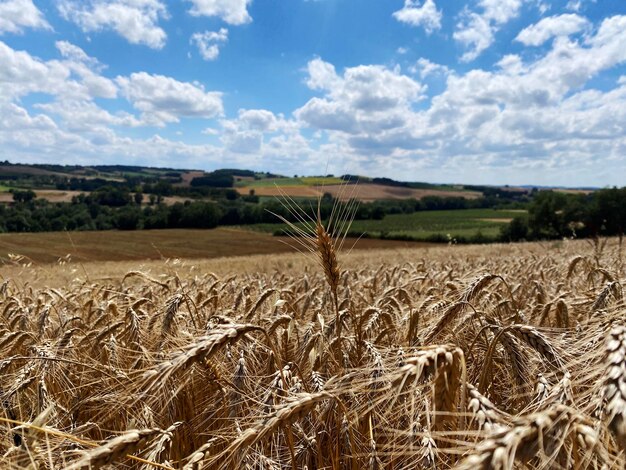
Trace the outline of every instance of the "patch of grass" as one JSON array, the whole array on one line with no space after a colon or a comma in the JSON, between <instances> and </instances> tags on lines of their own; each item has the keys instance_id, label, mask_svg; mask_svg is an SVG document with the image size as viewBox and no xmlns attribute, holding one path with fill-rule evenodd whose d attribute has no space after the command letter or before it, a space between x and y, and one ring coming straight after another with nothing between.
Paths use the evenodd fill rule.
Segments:
<instances>
[{"instance_id":1,"label":"patch of grass","mask_svg":"<svg viewBox=\"0 0 626 470\"><path fill-rule=\"evenodd\" d=\"M341 179L336 177L304 177L299 179L306 185L313 186L334 185L338 184L342 184L345 182Z\"/></svg>"}]
</instances>

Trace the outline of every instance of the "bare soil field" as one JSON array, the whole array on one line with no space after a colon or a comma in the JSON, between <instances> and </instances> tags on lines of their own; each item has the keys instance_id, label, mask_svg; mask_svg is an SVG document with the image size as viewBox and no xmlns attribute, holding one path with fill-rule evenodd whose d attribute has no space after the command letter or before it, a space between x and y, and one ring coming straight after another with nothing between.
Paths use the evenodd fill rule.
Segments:
<instances>
[{"instance_id":1,"label":"bare soil field","mask_svg":"<svg viewBox=\"0 0 626 470\"><path fill-rule=\"evenodd\" d=\"M315 187L311 186L291 186L241 187L235 189L242 195L250 193L250 189L254 189L256 196L280 196L284 194L291 197L317 197L325 193L329 193L343 201L352 197L361 201L373 201L383 199L406 199L411 198L420 199L427 196L452 197L461 197L469 199L475 199L481 196L480 192L464 191L430 190L396 187L365 183L355 185L331 185Z\"/></svg>"},{"instance_id":2,"label":"bare soil field","mask_svg":"<svg viewBox=\"0 0 626 470\"><path fill-rule=\"evenodd\" d=\"M125 231L65 232L6 234L0 234L0 261L9 262L9 254L19 254L36 263L53 263L69 255L71 260L79 262L96 261L113 261L185 258L219 258L224 257L287 253L295 251L288 243L289 239L285 237L276 237L263 233L225 228L218 228L211 230L188 230L182 229ZM347 239L344 245L347 248L362 249L420 247L433 246L427 243L362 239Z\"/></svg>"},{"instance_id":3,"label":"bare soil field","mask_svg":"<svg viewBox=\"0 0 626 470\"><path fill-rule=\"evenodd\" d=\"M38 199L45 199L49 201L54 203L59 202L71 202L73 197L86 192L82 191L60 190L34 190L35 193ZM0 203L6 203L13 202L13 195L8 192L2 192L0 195Z\"/></svg>"},{"instance_id":4,"label":"bare soil field","mask_svg":"<svg viewBox=\"0 0 626 470\"><path fill-rule=\"evenodd\" d=\"M205 173L202 171L186 171L188 172L183 172L181 175L182 181L183 182L178 184L184 186L189 186L191 182L194 178L203 176Z\"/></svg>"}]
</instances>

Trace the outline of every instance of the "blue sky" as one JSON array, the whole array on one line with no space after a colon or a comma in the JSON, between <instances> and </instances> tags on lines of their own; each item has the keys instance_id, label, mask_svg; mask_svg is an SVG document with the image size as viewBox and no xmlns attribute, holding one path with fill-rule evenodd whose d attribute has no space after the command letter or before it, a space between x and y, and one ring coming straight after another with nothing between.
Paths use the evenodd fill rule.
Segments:
<instances>
[{"instance_id":1,"label":"blue sky","mask_svg":"<svg viewBox=\"0 0 626 470\"><path fill-rule=\"evenodd\" d=\"M354 173L416 181L583 186L625 185L626 167L626 0L477 0L471 1L407 0L0 0L0 158L16 162L83 164L133 164L201 169L236 167L291 174Z\"/></svg>"}]
</instances>

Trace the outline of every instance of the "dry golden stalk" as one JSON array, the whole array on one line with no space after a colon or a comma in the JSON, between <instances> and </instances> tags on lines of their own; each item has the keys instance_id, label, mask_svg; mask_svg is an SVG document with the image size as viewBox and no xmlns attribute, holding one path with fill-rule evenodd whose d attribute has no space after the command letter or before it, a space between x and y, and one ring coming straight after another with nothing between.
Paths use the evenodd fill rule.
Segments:
<instances>
[{"instance_id":1,"label":"dry golden stalk","mask_svg":"<svg viewBox=\"0 0 626 470\"><path fill-rule=\"evenodd\" d=\"M128 431L118 437L108 440L102 445L93 449L88 450L83 457L76 462L66 467L66 470L73 470L85 468L98 468L116 461L125 456L136 451L140 448L149 440L162 432L160 429L149 429L145 430L134 430Z\"/></svg>"},{"instance_id":2,"label":"dry golden stalk","mask_svg":"<svg viewBox=\"0 0 626 470\"><path fill-rule=\"evenodd\" d=\"M503 423L506 419L510 418L508 414L498 409L489 399L484 396L471 384L467 384L468 398L468 408L473 412L473 418L477 423L479 428L487 431L491 431L502 427Z\"/></svg>"},{"instance_id":3,"label":"dry golden stalk","mask_svg":"<svg viewBox=\"0 0 626 470\"><path fill-rule=\"evenodd\" d=\"M406 390L407 385L418 382L429 377L434 377L433 401L436 412L434 421L438 425L450 419L450 414L456 411L456 400L460 382L464 375L465 363L463 352L460 348L450 345L428 347L420 350L413 356L406 358L403 366L399 368L390 375L391 386L395 391L397 397Z\"/></svg>"},{"instance_id":4,"label":"dry golden stalk","mask_svg":"<svg viewBox=\"0 0 626 470\"><path fill-rule=\"evenodd\" d=\"M497 430L478 444L464 460L455 469L460 470L513 470L516 459L527 464L537 458L543 468L551 468L555 465L573 424L577 423L579 417L564 406L557 406L514 423L510 428Z\"/></svg>"},{"instance_id":5,"label":"dry golden stalk","mask_svg":"<svg viewBox=\"0 0 626 470\"><path fill-rule=\"evenodd\" d=\"M198 341L188 346L183 352L178 354L170 359L162 362L156 368L152 369L143 376L153 384L160 385L158 382L165 381L178 372L186 368L195 362L205 359L208 359L225 344L230 341L234 341L247 333L254 331L264 331L262 328L255 325L245 324L233 324L229 325L219 325L215 328L206 336L202 338Z\"/></svg>"},{"instance_id":6,"label":"dry golden stalk","mask_svg":"<svg viewBox=\"0 0 626 470\"><path fill-rule=\"evenodd\" d=\"M163 318L162 327L162 334L167 334L171 331L174 320L184 296L180 292L171 297L166 301L165 310L165 314Z\"/></svg>"},{"instance_id":7,"label":"dry golden stalk","mask_svg":"<svg viewBox=\"0 0 626 470\"><path fill-rule=\"evenodd\" d=\"M610 332L606 341L606 352L605 359L606 367L604 378L603 398L605 403L604 410L604 416L609 428L622 450L626 451L626 326L616 326Z\"/></svg>"},{"instance_id":8,"label":"dry golden stalk","mask_svg":"<svg viewBox=\"0 0 626 470\"><path fill-rule=\"evenodd\" d=\"M170 289L167 284L157 280L142 272L138 271L129 271L123 278L121 282L123 284L126 279L132 277L139 277L145 280L158 285L163 288L169 291Z\"/></svg>"},{"instance_id":9,"label":"dry golden stalk","mask_svg":"<svg viewBox=\"0 0 626 470\"><path fill-rule=\"evenodd\" d=\"M526 325L514 325L507 327L507 331L509 331L519 339L523 341L531 347L547 360L552 366L562 368L563 366L563 361L560 355L545 336L534 327Z\"/></svg>"},{"instance_id":10,"label":"dry golden stalk","mask_svg":"<svg viewBox=\"0 0 626 470\"><path fill-rule=\"evenodd\" d=\"M261 293L259 298L246 314L245 317L248 320L252 319L255 313L262 304L272 295L278 292L276 289L270 288Z\"/></svg>"},{"instance_id":11,"label":"dry golden stalk","mask_svg":"<svg viewBox=\"0 0 626 470\"><path fill-rule=\"evenodd\" d=\"M547 397L550 390L549 384L543 375L543 374L539 373L537 377L537 382L535 388L535 396L536 400L540 403L544 401Z\"/></svg>"},{"instance_id":12,"label":"dry golden stalk","mask_svg":"<svg viewBox=\"0 0 626 470\"><path fill-rule=\"evenodd\" d=\"M320 403L326 400L334 399L333 395L327 392L323 391L318 393L304 394L278 407L275 412L252 427L247 429L224 451L223 455L219 456L220 461L225 462L221 459L235 458L241 449L252 446L263 439L276 431L280 426L286 426L298 419L303 417Z\"/></svg>"},{"instance_id":13,"label":"dry golden stalk","mask_svg":"<svg viewBox=\"0 0 626 470\"><path fill-rule=\"evenodd\" d=\"M563 299L558 299L556 306L556 312L557 326L561 328L569 328L570 326L569 314L567 305Z\"/></svg>"},{"instance_id":14,"label":"dry golden stalk","mask_svg":"<svg viewBox=\"0 0 626 470\"><path fill-rule=\"evenodd\" d=\"M162 455L168 452L173 438L173 432L183 423L177 422L161 432L161 436L151 446L145 455L145 459L151 462L162 462L163 460ZM152 467L148 464L144 464L143 470L152 470Z\"/></svg>"},{"instance_id":15,"label":"dry golden stalk","mask_svg":"<svg viewBox=\"0 0 626 470\"><path fill-rule=\"evenodd\" d=\"M325 229L318 217L316 228L316 233L317 237L316 241L318 252L327 282L335 299L337 296L337 290L339 283L340 273L338 265L335 247L335 242Z\"/></svg>"}]
</instances>

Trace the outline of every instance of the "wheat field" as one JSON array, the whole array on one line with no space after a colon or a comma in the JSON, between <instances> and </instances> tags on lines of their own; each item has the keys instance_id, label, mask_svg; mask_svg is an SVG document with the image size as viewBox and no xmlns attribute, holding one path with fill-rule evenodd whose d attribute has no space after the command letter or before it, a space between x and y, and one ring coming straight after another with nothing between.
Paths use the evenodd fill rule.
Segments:
<instances>
[{"instance_id":1,"label":"wheat field","mask_svg":"<svg viewBox=\"0 0 626 470\"><path fill-rule=\"evenodd\" d=\"M341 256L323 229L314 235L313 253L220 260L37 266L20 259L3 268L0 289L0 392L2 396L0 467L10 469L111 468L258 469L401 469L624 468L626 444L626 323L622 286L626 277L618 240L605 240L361 252Z\"/></svg>"}]
</instances>

